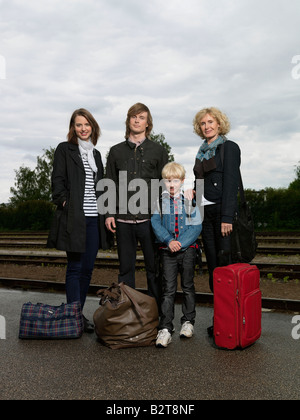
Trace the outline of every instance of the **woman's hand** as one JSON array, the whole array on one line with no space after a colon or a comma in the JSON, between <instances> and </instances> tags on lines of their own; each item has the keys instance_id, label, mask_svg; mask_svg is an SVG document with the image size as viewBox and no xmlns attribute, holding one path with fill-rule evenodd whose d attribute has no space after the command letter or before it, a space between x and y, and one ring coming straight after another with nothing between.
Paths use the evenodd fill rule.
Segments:
<instances>
[{"instance_id":1,"label":"woman's hand","mask_svg":"<svg viewBox=\"0 0 300 420\"><path fill-rule=\"evenodd\" d=\"M222 223L221 226L221 232L223 237L229 236L232 232L233 230L233 226L232 224Z\"/></svg>"},{"instance_id":2,"label":"woman's hand","mask_svg":"<svg viewBox=\"0 0 300 420\"><path fill-rule=\"evenodd\" d=\"M190 200L188 201L192 201L194 198L196 193L195 190L191 189L186 190L184 191L184 195L185 199Z\"/></svg>"}]
</instances>

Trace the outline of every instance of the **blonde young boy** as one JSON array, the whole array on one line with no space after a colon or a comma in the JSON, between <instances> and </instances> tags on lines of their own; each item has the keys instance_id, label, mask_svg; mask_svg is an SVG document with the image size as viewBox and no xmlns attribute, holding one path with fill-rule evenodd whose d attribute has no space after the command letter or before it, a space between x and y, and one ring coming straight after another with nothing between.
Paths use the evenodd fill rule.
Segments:
<instances>
[{"instance_id":1,"label":"blonde young boy","mask_svg":"<svg viewBox=\"0 0 300 420\"><path fill-rule=\"evenodd\" d=\"M166 348L171 341L171 335L173 331L174 309L177 286L177 279L179 272L181 276L181 285L184 296L182 308L183 316L181 319L181 327L180 336L183 338L192 338L194 331L194 326L196 314L195 305L195 294L194 277L196 254L196 241L200 234L202 229L201 218L199 208L193 206L195 203L188 202L184 197L182 190L185 179L186 172L182 165L174 162L168 164L163 168L162 175L166 188L159 200L159 204L157 209L151 219L152 226L157 240L161 245L160 248L163 271L163 287L161 311L161 316L156 344L157 347Z\"/></svg>"}]
</instances>

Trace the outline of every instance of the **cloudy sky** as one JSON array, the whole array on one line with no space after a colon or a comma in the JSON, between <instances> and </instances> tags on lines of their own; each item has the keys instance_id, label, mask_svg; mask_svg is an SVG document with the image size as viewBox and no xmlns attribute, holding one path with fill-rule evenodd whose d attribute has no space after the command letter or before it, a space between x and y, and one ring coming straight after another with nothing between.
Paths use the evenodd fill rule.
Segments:
<instances>
[{"instance_id":1,"label":"cloudy sky","mask_svg":"<svg viewBox=\"0 0 300 420\"><path fill-rule=\"evenodd\" d=\"M300 160L300 35L300 0L148 0L0 0L0 125L2 132L0 143L0 203L8 201L15 176L14 170L23 165L35 168L37 155L43 155L43 150L65 141L70 117L75 108L85 107L93 113L102 128L102 136L97 147L104 157L111 146L123 140L126 115L130 106L137 102L144 102L151 110L154 120L154 133L164 133L177 161L185 165L191 179L193 163L202 140L193 133L192 120L201 107L217 106L227 114L233 127L228 137L240 145L242 152L242 169L245 187L254 189L287 187L295 177L295 168Z\"/></svg>"}]
</instances>

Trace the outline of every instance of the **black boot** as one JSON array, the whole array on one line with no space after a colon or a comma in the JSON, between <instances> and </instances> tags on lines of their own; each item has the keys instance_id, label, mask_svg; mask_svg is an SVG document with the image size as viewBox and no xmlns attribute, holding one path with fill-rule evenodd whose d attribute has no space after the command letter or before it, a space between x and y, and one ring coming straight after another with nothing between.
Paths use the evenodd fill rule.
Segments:
<instances>
[{"instance_id":1,"label":"black boot","mask_svg":"<svg viewBox=\"0 0 300 420\"><path fill-rule=\"evenodd\" d=\"M83 316L84 330L85 333L94 333L94 327L93 323L88 320Z\"/></svg>"}]
</instances>

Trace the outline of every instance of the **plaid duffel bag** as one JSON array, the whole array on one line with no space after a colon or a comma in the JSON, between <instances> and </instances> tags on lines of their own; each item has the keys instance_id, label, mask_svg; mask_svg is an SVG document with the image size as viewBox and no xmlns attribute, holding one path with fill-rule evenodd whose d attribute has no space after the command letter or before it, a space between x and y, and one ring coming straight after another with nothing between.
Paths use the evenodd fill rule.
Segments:
<instances>
[{"instance_id":1,"label":"plaid duffel bag","mask_svg":"<svg viewBox=\"0 0 300 420\"><path fill-rule=\"evenodd\" d=\"M21 313L19 335L19 339L73 339L80 338L83 333L83 320L80 301L69 304L63 304L60 306L52 306L39 303L34 305L30 302L23 305Z\"/></svg>"}]
</instances>

